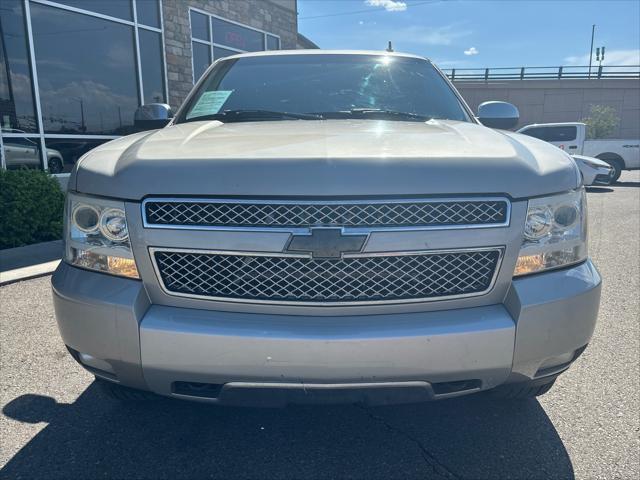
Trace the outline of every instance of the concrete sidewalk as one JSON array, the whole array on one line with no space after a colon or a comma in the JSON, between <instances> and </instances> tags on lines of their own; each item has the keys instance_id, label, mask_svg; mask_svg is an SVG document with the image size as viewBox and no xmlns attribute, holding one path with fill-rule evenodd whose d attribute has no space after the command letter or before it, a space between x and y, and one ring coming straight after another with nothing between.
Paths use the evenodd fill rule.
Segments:
<instances>
[{"instance_id":1,"label":"concrete sidewalk","mask_svg":"<svg viewBox=\"0 0 640 480\"><path fill-rule=\"evenodd\" d=\"M63 245L61 240L46 242L22 247L0 250L0 285L2 285L45 275L52 273L59 263L63 253Z\"/></svg>"}]
</instances>

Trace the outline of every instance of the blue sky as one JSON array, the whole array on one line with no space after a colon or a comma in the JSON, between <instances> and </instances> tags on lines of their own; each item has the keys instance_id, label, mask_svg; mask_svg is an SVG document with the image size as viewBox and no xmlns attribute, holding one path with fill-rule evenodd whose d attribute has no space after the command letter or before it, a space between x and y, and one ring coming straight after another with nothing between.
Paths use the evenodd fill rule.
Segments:
<instances>
[{"instance_id":1,"label":"blue sky","mask_svg":"<svg viewBox=\"0 0 640 480\"><path fill-rule=\"evenodd\" d=\"M605 65L640 65L640 0L491 0L298 0L299 31L323 48L352 49L385 49L388 40L392 41L395 50L413 53L429 57L442 68L587 65L592 24L597 24L594 48L594 60L596 46L606 46Z\"/></svg>"}]
</instances>

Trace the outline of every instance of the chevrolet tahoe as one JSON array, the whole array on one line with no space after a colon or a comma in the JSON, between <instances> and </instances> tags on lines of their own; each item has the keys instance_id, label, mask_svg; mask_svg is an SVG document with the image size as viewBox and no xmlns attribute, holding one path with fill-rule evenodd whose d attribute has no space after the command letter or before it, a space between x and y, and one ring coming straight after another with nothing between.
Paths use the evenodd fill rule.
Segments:
<instances>
[{"instance_id":1,"label":"chevrolet tahoe","mask_svg":"<svg viewBox=\"0 0 640 480\"><path fill-rule=\"evenodd\" d=\"M54 305L61 336L74 359L118 398L140 398L155 394L216 404L245 405L352 402L383 404L441 399L483 391L509 398L528 398L545 393L585 349L593 333L599 306L601 279L587 252L587 205L579 171L567 153L541 140L508 131L519 120L516 107L502 102L486 102L475 115L445 76L428 59L401 53L316 50L247 53L217 60L203 75L174 116L167 105L143 105L137 119L160 128L116 139L91 151L77 162L69 180L66 206L64 259L52 278Z\"/></svg>"}]
</instances>

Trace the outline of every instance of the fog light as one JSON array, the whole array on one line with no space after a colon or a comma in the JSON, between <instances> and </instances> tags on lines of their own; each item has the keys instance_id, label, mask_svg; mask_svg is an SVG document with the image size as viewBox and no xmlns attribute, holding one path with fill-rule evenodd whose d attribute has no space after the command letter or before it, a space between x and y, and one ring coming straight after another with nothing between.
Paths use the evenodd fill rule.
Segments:
<instances>
[{"instance_id":1,"label":"fog light","mask_svg":"<svg viewBox=\"0 0 640 480\"><path fill-rule=\"evenodd\" d=\"M542 363L538 369L537 375L542 371L547 369L564 365L572 361L574 356L574 352L572 351L558 356L549 358Z\"/></svg>"},{"instance_id":2,"label":"fog light","mask_svg":"<svg viewBox=\"0 0 640 480\"><path fill-rule=\"evenodd\" d=\"M116 375L111 365L107 362L103 360L88 354L79 352L78 357L82 364L91 368L103 371L108 373L112 375Z\"/></svg>"}]
</instances>

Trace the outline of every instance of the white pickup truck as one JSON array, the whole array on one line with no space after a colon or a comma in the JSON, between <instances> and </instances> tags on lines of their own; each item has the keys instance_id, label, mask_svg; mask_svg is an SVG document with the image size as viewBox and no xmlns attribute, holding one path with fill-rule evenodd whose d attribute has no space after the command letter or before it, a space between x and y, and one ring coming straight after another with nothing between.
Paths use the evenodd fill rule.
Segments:
<instances>
[{"instance_id":1,"label":"white pickup truck","mask_svg":"<svg viewBox=\"0 0 640 480\"><path fill-rule=\"evenodd\" d=\"M528 125L517 131L519 133L537 138L553 144L573 155L583 155L600 159L611 165L615 171L612 178L612 182L618 181L622 170L635 170L640 169L640 139L624 140L616 139L586 140L586 124L578 122L569 123L549 123Z\"/></svg>"}]
</instances>

